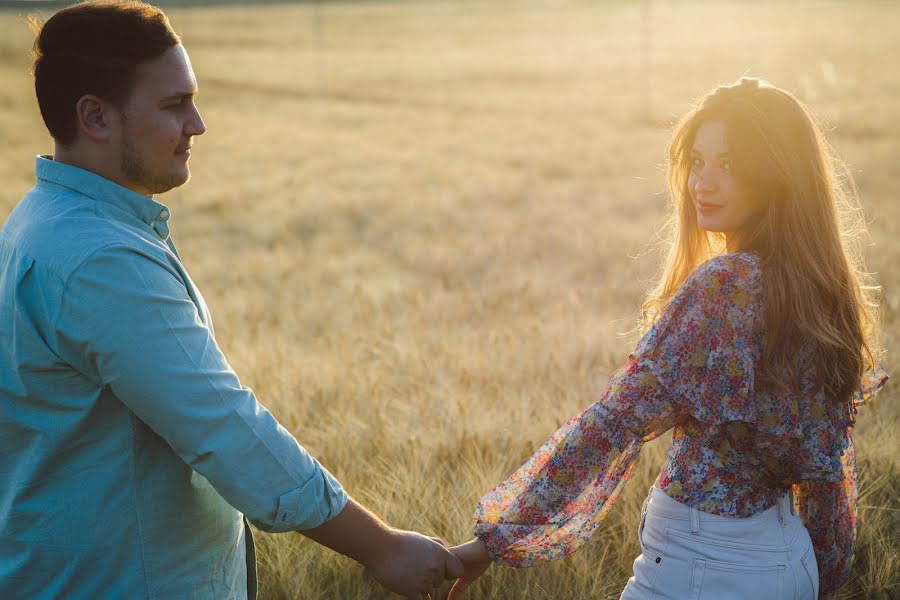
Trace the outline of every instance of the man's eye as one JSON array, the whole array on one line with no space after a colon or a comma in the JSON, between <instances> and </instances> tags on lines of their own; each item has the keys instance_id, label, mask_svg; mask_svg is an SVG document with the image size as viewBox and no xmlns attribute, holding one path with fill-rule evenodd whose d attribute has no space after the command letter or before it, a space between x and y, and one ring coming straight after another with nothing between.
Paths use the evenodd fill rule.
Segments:
<instances>
[{"instance_id":1,"label":"man's eye","mask_svg":"<svg viewBox=\"0 0 900 600\"><path fill-rule=\"evenodd\" d=\"M732 167L730 161L726 160L721 163L721 168L726 172L730 172Z\"/></svg>"}]
</instances>

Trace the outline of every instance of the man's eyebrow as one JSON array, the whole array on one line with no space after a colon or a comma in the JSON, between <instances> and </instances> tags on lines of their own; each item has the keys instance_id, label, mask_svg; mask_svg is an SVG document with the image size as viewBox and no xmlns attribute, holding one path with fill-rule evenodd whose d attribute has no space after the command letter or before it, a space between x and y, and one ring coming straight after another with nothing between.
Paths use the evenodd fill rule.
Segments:
<instances>
[{"instance_id":1,"label":"man's eyebrow","mask_svg":"<svg viewBox=\"0 0 900 600\"><path fill-rule=\"evenodd\" d=\"M177 100L192 99L197 94L197 90L192 92L181 92L170 95L163 98L160 102L167 102Z\"/></svg>"}]
</instances>

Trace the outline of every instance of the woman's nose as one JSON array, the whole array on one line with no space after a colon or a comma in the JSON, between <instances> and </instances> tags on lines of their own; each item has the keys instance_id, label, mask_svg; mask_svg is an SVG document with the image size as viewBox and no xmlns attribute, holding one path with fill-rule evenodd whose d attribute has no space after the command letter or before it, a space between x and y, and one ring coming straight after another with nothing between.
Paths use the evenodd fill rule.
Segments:
<instances>
[{"instance_id":1,"label":"woman's nose","mask_svg":"<svg viewBox=\"0 0 900 600\"><path fill-rule=\"evenodd\" d=\"M707 167L705 167L695 176L694 187L696 191L710 191L715 189L716 185L715 177L712 171Z\"/></svg>"}]
</instances>

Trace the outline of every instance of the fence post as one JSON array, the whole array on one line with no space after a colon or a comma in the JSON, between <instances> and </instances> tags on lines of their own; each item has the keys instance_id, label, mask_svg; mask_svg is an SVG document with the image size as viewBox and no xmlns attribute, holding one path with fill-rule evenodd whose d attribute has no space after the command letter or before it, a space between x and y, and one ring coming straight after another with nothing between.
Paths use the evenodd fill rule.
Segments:
<instances>
[{"instance_id":1,"label":"fence post","mask_svg":"<svg viewBox=\"0 0 900 600\"><path fill-rule=\"evenodd\" d=\"M650 119L651 113L650 50L650 0L641 0L641 40L640 63L641 105L642 115L643 119Z\"/></svg>"}]
</instances>

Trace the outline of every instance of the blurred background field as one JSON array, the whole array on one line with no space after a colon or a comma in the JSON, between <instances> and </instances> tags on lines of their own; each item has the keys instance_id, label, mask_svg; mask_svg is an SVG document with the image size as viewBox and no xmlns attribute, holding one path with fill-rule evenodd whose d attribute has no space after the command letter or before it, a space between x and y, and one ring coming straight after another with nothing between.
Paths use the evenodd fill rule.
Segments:
<instances>
[{"instance_id":1,"label":"blurred background field","mask_svg":"<svg viewBox=\"0 0 900 600\"><path fill-rule=\"evenodd\" d=\"M868 264L883 286L882 327L888 373L900 380L895 354L900 344L900 4L870 2L650 2L646 20L640 2L525 1L234 4L197 6L164 4L192 59L201 87L198 103L210 131L195 142L192 182L157 198L172 208L174 240L214 314L219 341L235 370L282 423L345 484L348 492L396 526L428 532L455 544L470 539L475 500L519 465L556 428L602 392L607 379L634 346L639 303L660 265L657 233L665 216L664 153L672 120L709 88L744 75L759 76L795 93L820 117L854 176L869 221ZM649 444L610 517L588 546L564 561L520 571L494 566L466 596L473 598L618 598L639 550L636 530L641 502L662 463L668 435ZM838 598L900 598L900 523L896 384L892 382L860 416L856 436L862 488L859 550L851 579ZM0 222L33 182L33 155L53 151L35 104L28 71L31 37L20 8L0 10ZM258 535L261 598L388 598L353 562L316 547L300 535ZM649 111L642 102L642 31L648 33Z\"/></svg>"}]
</instances>

